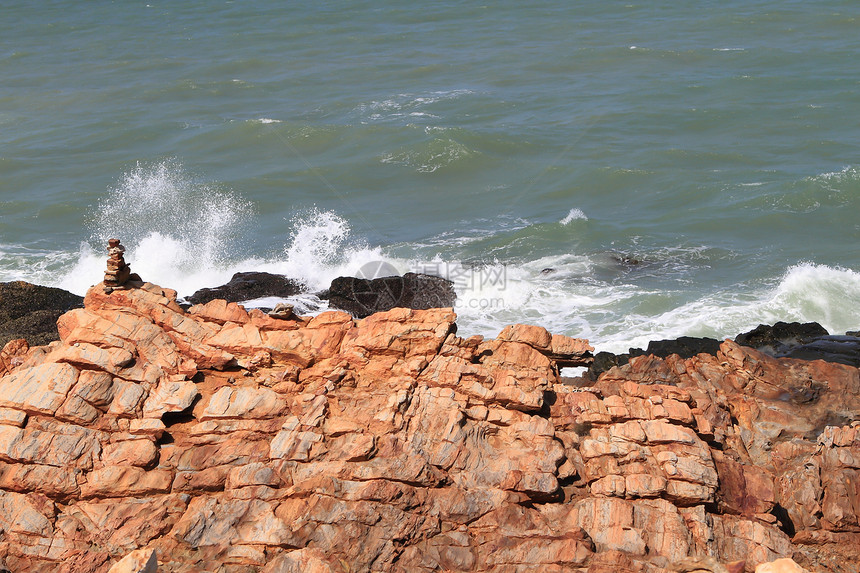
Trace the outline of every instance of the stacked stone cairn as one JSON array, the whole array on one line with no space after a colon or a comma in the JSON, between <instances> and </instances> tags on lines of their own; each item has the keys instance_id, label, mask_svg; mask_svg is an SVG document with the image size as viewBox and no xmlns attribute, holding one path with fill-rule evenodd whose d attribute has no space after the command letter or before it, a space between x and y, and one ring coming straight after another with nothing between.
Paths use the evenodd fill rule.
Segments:
<instances>
[{"instance_id":1,"label":"stacked stone cairn","mask_svg":"<svg viewBox=\"0 0 860 573\"><path fill-rule=\"evenodd\" d=\"M104 277L104 283L107 291L109 292L118 287L122 286L128 281L130 274L130 267L125 263L123 255L125 249L120 243L119 239L112 238L108 240L108 246L107 248L109 255L107 262L107 267Z\"/></svg>"}]
</instances>

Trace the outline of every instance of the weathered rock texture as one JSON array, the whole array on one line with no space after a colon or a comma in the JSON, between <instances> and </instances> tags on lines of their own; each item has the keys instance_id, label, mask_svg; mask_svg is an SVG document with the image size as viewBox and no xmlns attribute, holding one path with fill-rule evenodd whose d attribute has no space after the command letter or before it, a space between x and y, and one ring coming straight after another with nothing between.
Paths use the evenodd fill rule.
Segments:
<instances>
[{"instance_id":1,"label":"weathered rock texture","mask_svg":"<svg viewBox=\"0 0 860 573\"><path fill-rule=\"evenodd\" d=\"M400 276L392 276L370 279L351 277L339 277L333 280L329 289L318 295L327 300L332 308L346 311L358 318L364 318L374 313L387 311L399 307L422 310L453 306L456 300L453 282L442 277L410 272Z\"/></svg>"},{"instance_id":2,"label":"weathered rock texture","mask_svg":"<svg viewBox=\"0 0 860 573\"><path fill-rule=\"evenodd\" d=\"M119 239L113 238L108 240L108 249L109 256L107 262L107 267L104 276L104 280L105 290L109 290L114 287L124 286L131 276L130 266L125 262L124 257L125 248L120 243Z\"/></svg>"},{"instance_id":3,"label":"weathered rock texture","mask_svg":"<svg viewBox=\"0 0 860 573\"><path fill-rule=\"evenodd\" d=\"M30 284L22 281L0 283L0 348L11 340L26 337L30 345L41 345L58 340L56 321L64 313L73 308L82 306L83 298L61 289Z\"/></svg>"},{"instance_id":4,"label":"weathered rock texture","mask_svg":"<svg viewBox=\"0 0 860 573\"><path fill-rule=\"evenodd\" d=\"M58 325L62 341L24 351L0 383L0 560L11 572L145 570L157 556L159 572L519 571L572 572L753 571L759 563L789 557L810 571L857 571L860 543L860 427L853 421L860 408L860 375L848 365L772 358L726 340L716 356L635 357L583 388L561 383L557 364L588 364L593 349L586 342L523 325L507 327L496 340L457 337L451 309L393 310L357 321L341 311L284 320L218 300L183 311L175 302L175 292L150 284L106 294L100 285L89 291L83 308L64 314Z\"/></svg>"},{"instance_id":5,"label":"weathered rock texture","mask_svg":"<svg viewBox=\"0 0 860 573\"><path fill-rule=\"evenodd\" d=\"M267 297L288 297L305 292L305 287L298 282L281 275L256 271L235 273L229 282L218 287L201 289L186 298L190 304L204 304L216 299L221 299L230 302L238 302Z\"/></svg>"}]
</instances>

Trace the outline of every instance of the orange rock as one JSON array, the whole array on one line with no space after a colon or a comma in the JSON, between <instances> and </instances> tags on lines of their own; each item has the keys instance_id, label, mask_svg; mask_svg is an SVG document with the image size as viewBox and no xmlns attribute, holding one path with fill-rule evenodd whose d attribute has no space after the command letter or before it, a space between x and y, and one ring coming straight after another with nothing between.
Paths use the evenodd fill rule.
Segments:
<instances>
[{"instance_id":1,"label":"orange rock","mask_svg":"<svg viewBox=\"0 0 860 573\"><path fill-rule=\"evenodd\" d=\"M499 334L496 339L502 341L511 341L525 343L539 351L549 349L552 341L552 336L544 327L520 324L505 327Z\"/></svg>"},{"instance_id":2,"label":"orange rock","mask_svg":"<svg viewBox=\"0 0 860 573\"><path fill-rule=\"evenodd\" d=\"M68 364L46 363L35 367L19 369L2 379L0 386L0 405L30 413L53 415L65 400L68 393L77 380L79 373L77 369Z\"/></svg>"},{"instance_id":3,"label":"orange rock","mask_svg":"<svg viewBox=\"0 0 860 573\"><path fill-rule=\"evenodd\" d=\"M847 414L860 410L860 371L850 366L772 358L727 341L718 355L687 358L642 356L602 374L591 387L572 387L559 377L560 366L591 361L588 341L551 334L539 326L512 325L495 340L457 337L451 309L393 310L356 321L344 313L326 312L312 318L274 318L218 300L183 312L173 291L144 282L106 293L99 285L88 293L84 306L57 321L62 341L14 355L20 363L0 379L0 557L11 570L104 571L132 551L158 549L162 571L422 571L698 571L725 572L794 555L850 564L860 557L860 539L856 484L860 482L860 425Z\"/></svg>"},{"instance_id":4,"label":"orange rock","mask_svg":"<svg viewBox=\"0 0 860 573\"><path fill-rule=\"evenodd\" d=\"M156 553L153 549L139 549L133 551L112 566L107 573L157 573L158 567Z\"/></svg>"},{"instance_id":5,"label":"orange rock","mask_svg":"<svg viewBox=\"0 0 860 573\"><path fill-rule=\"evenodd\" d=\"M766 563L762 563L756 566L755 573L808 573L807 570L801 567L790 558L782 558Z\"/></svg>"},{"instance_id":6,"label":"orange rock","mask_svg":"<svg viewBox=\"0 0 860 573\"><path fill-rule=\"evenodd\" d=\"M252 320L244 307L233 302L229 303L223 300L215 299L205 304L192 306L188 310L189 314L207 321L215 322L219 324L223 324L230 322L240 324L248 323Z\"/></svg>"},{"instance_id":7,"label":"orange rock","mask_svg":"<svg viewBox=\"0 0 860 573\"><path fill-rule=\"evenodd\" d=\"M20 365L23 361L30 348L28 342L24 339L14 339L6 343L0 352L0 378Z\"/></svg>"},{"instance_id":8,"label":"orange rock","mask_svg":"<svg viewBox=\"0 0 860 573\"><path fill-rule=\"evenodd\" d=\"M170 491L173 475L170 471L156 469L148 471L142 468L134 466L109 466L94 470L88 474L86 483L81 486L81 493L84 498L99 497L133 497L156 493L166 493Z\"/></svg>"}]
</instances>

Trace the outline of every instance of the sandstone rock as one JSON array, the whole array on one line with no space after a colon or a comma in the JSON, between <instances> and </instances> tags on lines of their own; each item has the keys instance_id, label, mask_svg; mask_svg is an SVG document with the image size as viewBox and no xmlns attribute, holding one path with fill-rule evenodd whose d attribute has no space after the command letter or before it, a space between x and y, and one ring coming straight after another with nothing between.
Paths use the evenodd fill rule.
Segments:
<instances>
[{"instance_id":1,"label":"sandstone rock","mask_svg":"<svg viewBox=\"0 0 860 573\"><path fill-rule=\"evenodd\" d=\"M88 481L81 486L81 493L84 498L99 497L133 497L156 493L166 493L170 491L173 475L169 471L157 469L148 471L142 468L133 466L109 466L94 470L88 474Z\"/></svg>"},{"instance_id":2,"label":"sandstone rock","mask_svg":"<svg viewBox=\"0 0 860 573\"><path fill-rule=\"evenodd\" d=\"M594 349L586 340L578 339L560 335L551 335L545 328L531 325L516 324L505 327L500 333L496 340L519 342L530 346L548 357L560 367L566 367L589 366L593 359L592 353Z\"/></svg>"},{"instance_id":3,"label":"sandstone rock","mask_svg":"<svg viewBox=\"0 0 860 573\"><path fill-rule=\"evenodd\" d=\"M266 388L258 388L242 387L238 388L222 387L211 398L200 416L201 420L210 419L233 418L273 418L283 413L286 408L286 402L275 392Z\"/></svg>"},{"instance_id":4,"label":"sandstone rock","mask_svg":"<svg viewBox=\"0 0 860 573\"><path fill-rule=\"evenodd\" d=\"M0 351L0 376L4 375L22 364L30 348L29 344L26 340L22 339L14 339L7 342Z\"/></svg>"},{"instance_id":5,"label":"sandstone rock","mask_svg":"<svg viewBox=\"0 0 860 573\"><path fill-rule=\"evenodd\" d=\"M300 549L282 553L276 558L267 564L261 573L332 573L334 570L324 559L322 552L309 549Z\"/></svg>"},{"instance_id":6,"label":"sandstone rock","mask_svg":"<svg viewBox=\"0 0 860 573\"><path fill-rule=\"evenodd\" d=\"M808 573L807 570L801 567L790 558L782 558L774 561L757 565L755 569L755 573Z\"/></svg>"},{"instance_id":7,"label":"sandstone rock","mask_svg":"<svg viewBox=\"0 0 860 573\"><path fill-rule=\"evenodd\" d=\"M125 440L104 445L101 457L102 462L107 465L147 467L153 463L157 458L158 450L153 440L149 439L134 439L130 440Z\"/></svg>"},{"instance_id":8,"label":"sandstone rock","mask_svg":"<svg viewBox=\"0 0 860 573\"><path fill-rule=\"evenodd\" d=\"M512 325L493 340L458 338L452 310L398 308L357 320L342 312L326 312L310 319L271 317L217 300L184 312L172 290L132 281L118 290L90 289L84 309L72 310L57 322L62 341L13 355L22 358L0 381L0 556L13 571L105 571L119 558L136 550L158 550L163 571L468 571L630 572L705 571L724 573L791 556L807 567L817 563L835 570L860 558L860 515L856 485L860 480L860 371L850 365L773 357L726 340L715 354L636 356L591 380L565 381L558 374L565 361L587 361L593 349L583 340L555 335L538 326Z\"/></svg>"},{"instance_id":9,"label":"sandstone rock","mask_svg":"<svg viewBox=\"0 0 860 573\"><path fill-rule=\"evenodd\" d=\"M189 314L193 316L199 317L207 321L215 322L219 324L224 324L228 322L239 324L244 324L252 321L250 316L243 307L233 302L228 302L223 299L214 299L204 304L198 304L188 309Z\"/></svg>"},{"instance_id":10,"label":"sandstone rock","mask_svg":"<svg viewBox=\"0 0 860 573\"><path fill-rule=\"evenodd\" d=\"M143 406L144 417L157 418L168 412L181 412L190 407L199 395L196 385L192 381L182 380L168 380L161 381L156 389L149 396Z\"/></svg>"},{"instance_id":11,"label":"sandstone rock","mask_svg":"<svg viewBox=\"0 0 860 573\"><path fill-rule=\"evenodd\" d=\"M71 472L64 468L33 463L24 464L0 462L0 486L3 490L22 493L36 493L58 499L67 499L81 492L76 480L75 472Z\"/></svg>"},{"instance_id":12,"label":"sandstone rock","mask_svg":"<svg viewBox=\"0 0 860 573\"><path fill-rule=\"evenodd\" d=\"M46 363L42 365L18 370L0 380L0 406L18 409L28 413L45 414L53 415L65 400L69 391L77 380L79 371L69 364Z\"/></svg>"},{"instance_id":13,"label":"sandstone rock","mask_svg":"<svg viewBox=\"0 0 860 573\"><path fill-rule=\"evenodd\" d=\"M107 573L156 573L158 569L158 564L155 551L151 549L139 549L131 552L111 567Z\"/></svg>"},{"instance_id":14,"label":"sandstone rock","mask_svg":"<svg viewBox=\"0 0 860 573\"><path fill-rule=\"evenodd\" d=\"M18 463L36 463L51 466L87 470L91 469L100 452L100 439L104 436L99 432L71 424L47 420L28 423L23 429L10 426L0 426L0 459Z\"/></svg>"},{"instance_id":15,"label":"sandstone rock","mask_svg":"<svg viewBox=\"0 0 860 573\"><path fill-rule=\"evenodd\" d=\"M24 411L4 407L0 409L0 424L9 425L17 427L23 427L27 417L27 415Z\"/></svg>"}]
</instances>

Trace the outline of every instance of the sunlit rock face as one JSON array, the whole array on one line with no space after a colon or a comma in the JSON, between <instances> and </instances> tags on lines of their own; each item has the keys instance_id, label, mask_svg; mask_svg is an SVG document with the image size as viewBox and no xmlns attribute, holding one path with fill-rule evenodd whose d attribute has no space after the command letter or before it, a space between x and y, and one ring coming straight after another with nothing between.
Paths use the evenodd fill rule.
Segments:
<instances>
[{"instance_id":1,"label":"sunlit rock face","mask_svg":"<svg viewBox=\"0 0 860 573\"><path fill-rule=\"evenodd\" d=\"M559 366L589 365L594 349L584 340L555 335L538 326L512 325L493 340L457 337L452 309L394 309L357 320L342 312L326 312L314 317L272 316L218 299L183 310L174 291L145 282L119 289L91 288L82 308L69 311L58 320L59 342L31 348L22 342L7 344L0 383L0 565L11 571L263 571L590 571L753 571L757 565L791 557L792 567L851 572L860 546L860 425L860 375L852 365L771 357L727 340L716 353L687 358L639 356L592 379L560 377Z\"/></svg>"}]
</instances>

